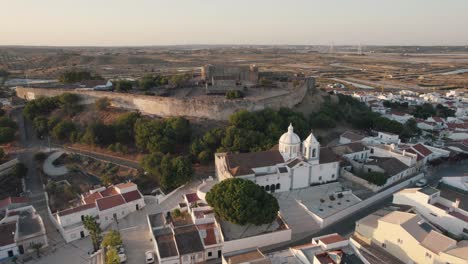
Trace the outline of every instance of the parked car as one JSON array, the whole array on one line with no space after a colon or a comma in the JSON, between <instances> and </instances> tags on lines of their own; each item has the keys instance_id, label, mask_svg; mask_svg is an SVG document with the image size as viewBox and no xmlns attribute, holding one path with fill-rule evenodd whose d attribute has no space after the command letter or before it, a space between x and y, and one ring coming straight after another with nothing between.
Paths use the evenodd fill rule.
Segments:
<instances>
[{"instance_id":1,"label":"parked car","mask_svg":"<svg viewBox=\"0 0 468 264\"><path fill-rule=\"evenodd\" d=\"M145 253L146 259L146 263L149 264L154 263L155 259L154 261L154 255L153 251L148 251Z\"/></svg>"},{"instance_id":2,"label":"parked car","mask_svg":"<svg viewBox=\"0 0 468 264\"><path fill-rule=\"evenodd\" d=\"M124 254L125 252L125 247L124 249L123 245L121 245L117 247L117 250L119 254Z\"/></svg>"},{"instance_id":3,"label":"parked car","mask_svg":"<svg viewBox=\"0 0 468 264\"><path fill-rule=\"evenodd\" d=\"M125 254L123 253L119 253L120 263L125 263L127 260L127 258Z\"/></svg>"},{"instance_id":4,"label":"parked car","mask_svg":"<svg viewBox=\"0 0 468 264\"><path fill-rule=\"evenodd\" d=\"M427 180L425 179L422 179L418 180L415 184L416 187L423 187L427 185Z\"/></svg>"}]
</instances>

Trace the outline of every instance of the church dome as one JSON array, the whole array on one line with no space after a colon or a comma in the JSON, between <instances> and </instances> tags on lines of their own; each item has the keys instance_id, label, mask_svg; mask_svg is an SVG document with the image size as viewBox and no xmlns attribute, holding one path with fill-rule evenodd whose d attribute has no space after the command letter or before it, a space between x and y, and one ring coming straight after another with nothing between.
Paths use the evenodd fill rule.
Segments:
<instances>
[{"instance_id":1,"label":"church dome","mask_svg":"<svg viewBox=\"0 0 468 264\"><path fill-rule=\"evenodd\" d=\"M285 133L281 136L279 142L281 146L281 144L288 145L300 145L301 142L299 136L293 132L293 126L290 124L288 128L288 132Z\"/></svg>"}]
</instances>

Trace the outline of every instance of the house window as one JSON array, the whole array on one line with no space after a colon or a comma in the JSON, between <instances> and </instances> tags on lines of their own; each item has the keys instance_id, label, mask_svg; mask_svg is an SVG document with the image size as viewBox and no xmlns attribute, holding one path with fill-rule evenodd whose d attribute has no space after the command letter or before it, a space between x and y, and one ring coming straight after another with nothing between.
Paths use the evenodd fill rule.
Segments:
<instances>
[{"instance_id":1,"label":"house window","mask_svg":"<svg viewBox=\"0 0 468 264\"><path fill-rule=\"evenodd\" d=\"M208 257L211 257L212 256L212 252L208 252Z\"/></svg>"},{"instance_id":2,"label":"house window","mask_svg":"<svg viewBox=\"0 0 468 264\"><path fill-rule=\"evenodd\" d=\"M335 174L332 174L332 178L334 179L335 178Z\"/></svg>"},{"instance_id":3,"label":"house window","mask_svg":"<svg viewBox=\"0 0 468 264\"><path fill-rule=\"evenodd\" d=\"M322 176L319 176L319 181L323 180L322 179Z\"/></svg>"},{"instance_id":4,"label":"house window","mask_svg":"<svg viewBox=\"0 0 468 264\"><path fill-rule=\"evenodd\" d=\"M386 244L384 243L383 242L381 246L384 248L386 248Z\"/></svg>"},{"instance_id":5,"label":"house window","mask_svg":"<svg viewBox=\"0 0 468 264\"><path fill-rule=\"evenodd\" d=\"M265 188L266 191L269 191L270 190L270 186L268 184Z\"/></svg>"},{"instance_id":6,"label":"house window","mask_svg":"<svg viewBox=\"0 0 468 264\"><path fill-rule=\"evenodd\" d=\"M314 148L312 152L312 157L315 158L316 156L316 149Z\"/></svg>"},{"instance_id":7,"label":"house window","mask_svg":"<svg viewBox=\"0 0 468 264\"><path fill-rule=\"evenodd\" d=\"M397 241L400 245L401 243L402 245L403 241L402 239L398 239Z\"/></svg>"},{"instance_id":8,"label":"house window","mask_svg":"<svg viewBox=\"0 0 468 264\"><path fill-rule=\"evenodd\" d=\"M276 187L277 190L280 189L280 183L278 183L277 182Z\"/></svg>"},{"instance_id":9,"label":"house window","mask_svg":"<svg viewBox=\"0 0 468 264\"><path fill-rule=\"evenodd\" d=\"M370 151L371 155L372 154L374 153L374 149L372 148Z\"/></svg>"},{"instance_id":10,"label":"house window","mask_svg":"<svg viewBox=\"0 0 468 264\"><path fill-rule=\"evenodd\" d=\"M432 258L432 255L430 253L426 252L425 256L430 259Z\"/></svg>"}]
</instances>

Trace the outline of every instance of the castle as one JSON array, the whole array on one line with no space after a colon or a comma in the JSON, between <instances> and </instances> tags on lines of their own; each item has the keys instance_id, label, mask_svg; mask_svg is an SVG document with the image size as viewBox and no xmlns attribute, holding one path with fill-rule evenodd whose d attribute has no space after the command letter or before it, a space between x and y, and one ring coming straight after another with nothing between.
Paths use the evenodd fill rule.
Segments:
<instances>
[{"instance_id":1,"label":"castle","mask_svg":"<svg viewBox=\"0 0 468 264\"><path fill-rule=\"evenodd\" d=\"M313 185L321 184L337 180L339 173L339 157L328 148L321 147L320 144L312 133L301 143L299 136L295 133L292 125L290 124L287 132L282 135L279 140L278 148L267 151L248 153L216 153L215 157L216 175L220 181L230 178L236 177L251 180L269 192L280 192L303 188Z\"/></svg>"}]
</instances>

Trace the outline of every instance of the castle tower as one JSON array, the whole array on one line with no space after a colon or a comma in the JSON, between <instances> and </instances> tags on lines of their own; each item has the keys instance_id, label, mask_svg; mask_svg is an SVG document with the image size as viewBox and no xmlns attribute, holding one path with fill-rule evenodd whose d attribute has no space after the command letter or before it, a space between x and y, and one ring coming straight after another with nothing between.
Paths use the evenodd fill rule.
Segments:
<instances>
[{"instance_id":1,"label":"castle tower","mask_svg":"<svg viewBox=\"0 0 468 264\"><path fill-rule=\"evenodd\" d=\"M312 132L310 134L303 143L303 148L302 153L305 158L310 162L317 164L319 163L320 149L320 144L314 136Z\"/></svg>"},{"instance_id":2,"label":"castle tower","mask_svg":"<svg viewBox=\"0 0 468 264\"><path fill-rule=\"evenodd\" d=\"M285 133L280 137L279 142L279 152L281 153L285 160L289 160L298 157L300 154L300 148L301 142L299 137L296 133L295 135L292 124L290 124L288 128L288 132Z\"/></svg>"}]
</instances>

